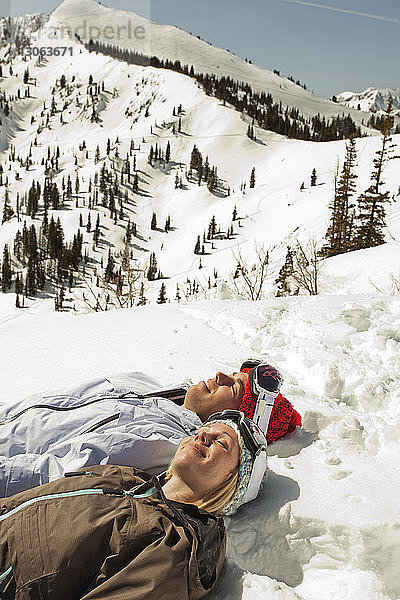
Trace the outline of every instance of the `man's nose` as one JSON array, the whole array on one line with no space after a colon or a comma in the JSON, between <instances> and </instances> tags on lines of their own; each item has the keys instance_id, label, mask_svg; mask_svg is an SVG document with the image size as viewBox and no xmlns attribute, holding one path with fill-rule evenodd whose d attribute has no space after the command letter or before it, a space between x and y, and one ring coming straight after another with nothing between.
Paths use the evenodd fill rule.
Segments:
<instances>
[{"instance_id":1,"label":"man's nose","mask_svg":"<svg viewBox=\"0 0 400 600\"><path fill-rule=\"evenodd\" d=\"M231 386L234 384L234 380L232 377L221 372L217 372L216 375L216 381L218 385L222 385Z\"/></svg>"}]
</instances>

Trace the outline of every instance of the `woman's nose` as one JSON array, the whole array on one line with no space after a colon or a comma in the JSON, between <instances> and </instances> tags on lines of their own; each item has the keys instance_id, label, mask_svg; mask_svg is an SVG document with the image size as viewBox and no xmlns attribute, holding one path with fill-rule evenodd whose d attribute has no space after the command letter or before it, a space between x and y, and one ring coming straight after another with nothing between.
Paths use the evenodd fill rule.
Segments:
<instances>
[{"instance_id":1,"label":"woman's nose","mask_svg":"<svg viewBox=\"0 0 400 600\"><path fill-rule=\"evenodd\" d=\"M208 445L208 440L206 435L204 431L198 431L196 435L196 439L201 442L207 445Z\"/></svg>"}]
</instances>

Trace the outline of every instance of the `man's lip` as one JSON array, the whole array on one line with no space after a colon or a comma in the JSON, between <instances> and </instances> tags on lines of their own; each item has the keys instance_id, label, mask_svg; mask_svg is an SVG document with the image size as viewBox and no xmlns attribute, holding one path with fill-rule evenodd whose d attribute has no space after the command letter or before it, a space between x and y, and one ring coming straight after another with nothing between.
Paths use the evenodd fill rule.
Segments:
<instances>
[{"instance_id":1,"label":"man's lip","mask_svg":"<svg viewBox=\"0 0 400 600\"><path fill-rule=\"evenodd\" d=\"M207 382L205 381L203 381L204 384L208 392L211 393L210 390L210 388L207 380Z\"/></svg>"}]
</instances>

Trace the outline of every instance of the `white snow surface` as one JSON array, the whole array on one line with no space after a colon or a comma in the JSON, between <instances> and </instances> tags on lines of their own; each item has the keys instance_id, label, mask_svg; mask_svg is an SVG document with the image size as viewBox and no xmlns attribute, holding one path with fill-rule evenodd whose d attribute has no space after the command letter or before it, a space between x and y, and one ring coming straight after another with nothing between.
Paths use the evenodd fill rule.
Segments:
<instances>
[{"instance_id":1,"label":"white snow surface","mask_svg":"<svg viewBox=\"0 0 400 600\"><path fill-rule=\"evenodd\" d=\"M51 301L39 301L23 313L3 305L0 321L1 345L0 402L9 404L27 394L53 388L59 390L95 377L140 369L167 385L190 378L195 382L213 375L216 370L236 370L243 359L256 355L278 366L285 376L283 392L303 416L303 428L269 447L269 468L260 497L227 520L228 538L227 564L215 591L209 596L214 600L339 600L397 600L400 596L400 507L399 437L400 417L400 297L384 296L339 296L283 298L254 302L219 300L174 305L152 306L78 316L67 313L53 313Z\"/></svg>"}]
</instances>

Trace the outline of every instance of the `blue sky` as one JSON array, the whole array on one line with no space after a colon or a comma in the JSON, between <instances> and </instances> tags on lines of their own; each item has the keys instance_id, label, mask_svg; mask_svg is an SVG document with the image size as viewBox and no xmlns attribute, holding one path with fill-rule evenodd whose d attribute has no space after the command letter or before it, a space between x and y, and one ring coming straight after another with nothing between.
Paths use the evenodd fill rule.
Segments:
<instances>
[{"instance_id":1,"label":"blue sky","mask_svg":"<svg viewBox=\"0 0 400 600\"><path fill-rule=\"evenodd\" d=\"M241 56L269 69L278 68L284 75L293 75L317 94L327 96L346 90L361 91L368 87L400 87L399 59L400 53L400 0L320 0L250 0L246 2L234 0L102 0L107 6L135 11L146 16L150 16L153 21L178 25L216 45L230 50ZM2 15L10 14L7 2L12 15L33 12L31 3L24 0L1 0ZM34 12L51 12L60 2L56 0L34 0Z\"/></svg>"}]
</instances>

